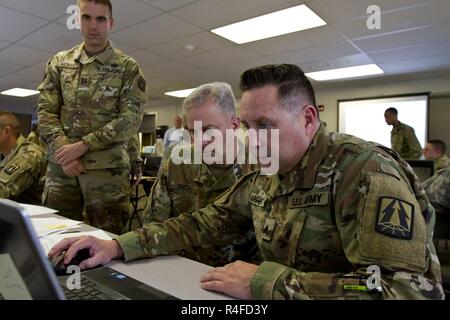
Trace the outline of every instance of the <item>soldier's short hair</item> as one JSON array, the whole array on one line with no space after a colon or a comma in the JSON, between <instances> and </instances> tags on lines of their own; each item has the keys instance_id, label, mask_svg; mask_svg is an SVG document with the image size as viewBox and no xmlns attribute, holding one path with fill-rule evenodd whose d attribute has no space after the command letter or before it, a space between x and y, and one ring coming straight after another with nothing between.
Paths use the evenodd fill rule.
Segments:
<instances>
[{"instance_id":1,"label":"soldier's short hair","mask_svg":"<svg viewBox=\"0 0 450 320\"><path fill-rule=\"evenodd\" d=\"M385 113L388 112L395 114L397 117L398 115L398 110L396 109L397 108L391 107L385 110Z\"/></svg>"},{"instance_id":2,"label":"soldier's short hair","mask_svg":"<svg viewBox=\"0 0 450 320\"><path fill-rule=\"evenodd\" d=\"M280 64L276 65L264 65L246 70L241 76L240 81L240 88L243 92L263 87L267 85L274 85L278 87L278 97L281 103L292 111L299 110L305 105L309 105L313 106L317 109L314 88L309 80L301 69L297 65L289 64Z\"/></svg>"},{"instance_id":3,"label":"soldier's short hair","mask_svg":"<svg viewBox=\"0 0 450 320\"><path fill-rule=\"evenodd\" d=\"M443 154L446 152L446 145L444 141L437 139L433 139L428 141L428 143L432 145L434 149L438 150L439 151Z\"/></svg>"},{"instance_id":4,"label":"soldier's short hair","mask_svg":"<svg viewBox=\"0 0 450 320\"><path fill-rule=\"evenodd\" d=\"M220 82L214 82L210 83L204 84L195 89L189 96L184 99L183 104L183 109L184 111L192 107L198 107L204 105L208 99L213 99L218 106L223 109L224 112L235 115L236 111L236 102L233 91L231 87L228 83Z\"/></svg>"},{"instance_id":5,"label":"soldier's short hair","mask_svg":"<svg viewBox=\"0 0 450 320\"><path fill-rule=\"evenodd\" d=\"M15 137L18 138L22 133L21 125L18 119L13 113L4 111L0 111L0 129L2 129L6 127L10 127Z\"/></svg>"},{"instance_id":6,"label":"soldier's short hair","mask_svg":"<svg viewBox=\"0 0 450 320\"><path fill-rule=\"evenodd\" d=\"M77 5L79 6L81 2L93 2L97 4L102 4L108 7L110 12L110 16L112 17L113 16L112 9L112 5L110 1L111 0L77 0Z\"/></svg>"}]
</instances>

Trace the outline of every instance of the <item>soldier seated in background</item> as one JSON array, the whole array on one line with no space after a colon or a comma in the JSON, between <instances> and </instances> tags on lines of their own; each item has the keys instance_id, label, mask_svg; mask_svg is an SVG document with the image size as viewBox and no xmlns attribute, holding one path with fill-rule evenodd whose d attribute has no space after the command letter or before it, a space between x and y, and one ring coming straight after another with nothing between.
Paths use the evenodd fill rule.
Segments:
<instances>
[{"instance_id":1,"label":"soldier seated in background","mask_svg":"<svg viewBox=\"0 0 450 320\"><path fill-rule=\"evenodd\" d=\"M27 140L22 136L20 122L14 114L0 111L0 152L5 158L0 164L0 198L7 198L21 203L36 204L41 205L46 168L46 163L44 151L39 145Z\"/></svg>"},{"instance_id":2,"label":"soldier seated in background","mask_svg":"<svg viewBox=\"0 0 450 320\"><path fill-rule=\"evenodd\" d=\"M435 170L438 171L450 167L450 160L445 154L446 150L446 146L445 142L441 140L436 139L434 140L429 140L426 145L423 151L424 158L427 160L431 160L435 162Z\"/></svg>"},{"instance_id":3,"label":"soldier seated in background","mask_svg":"<svg viewBox=\"0 0 450 320\"><path fill-rule=\"evenodd\" d=\"M54 255L67 249L64 262L69 263L79 249L90 248L91 257L80 264L81 269L107 263L112 259L123 258L128 261L140 258L179 253L184 250L218 241L225 235L254 226L256 239L264 262L258 265L238 261L210 271L201 279L201 288L220 292L243 299L444 299L440 266L431 237L435 214L416 176L406 162L390 149L344 134L328 132L320 121L313 87L300 68L294 65L267 65L248 70L241 76L242 97L240 104L241 121L251 129L269 129L272 135L279 134L279 144L275 143L262 134L258 136L258 149L266 148L279 162L279 172L270 176L263 175L264 155L258 158L261 169L245 176L210 205L190 214L184 214L161 223L152 223L109 241L88 237L65 238L48 253ZM279 146L279 152L272 153Z\"/></svg>"},{"instance_id":4,"label":"soldier seated in background","mask_svg":"<svg viewBox=\"0 0 450 320\"><path fill-rule=\"evenodd\" d=\"M438 171L437 173L428 179L423 183L423 186L429 199L435 210L436 214L450 214L450 168L446 168Z\"/></svg>"},{"instance_id":5,"label":"soldier seated in background","mask_svg":"<svg viewBox=\"0 0 450 320\"><path fill-rule=\"evenodd\" d=\"M43 142L39 137L39 131L38 126L37 124L33 124L30 132L28 136L27 135L27 140L28 140L33 143L38 145L45 150L45 147Z\"/></svg>"},{"instance_id":6,"label":"soldier seated in background","mask_svg":"<svg viewBox=\"0 0 450 320\"><path fill-rule=\"evenodd\" d=\"M161 161L160 175L152 188L143 215L144 223L163 222L170 218L179 216L183 213L190 213L200 209L211 203L245 174L256 169L256 165L234 163L230 164L175 164L169 155L166 160ZM201 121L204 130L211 129L217 129L225 136L227 129L238 130L241 123L235 112L235 99L231 87L225 83L211 83L200 86L183 101L183 108L187 131L194 132L194 121ZM203 248L196 248L189 251L186 256L197 261L214 266L221 266L239 259L255 262L257 251L253 228L247 232L222 239L223 245L218 244L213 247ZM211 141L204 141L200 141L204 149ZM173 152L177 152L176 144L168 147ZM187 143L183 141L179 143Z\"/></svg>"}]
</instances>

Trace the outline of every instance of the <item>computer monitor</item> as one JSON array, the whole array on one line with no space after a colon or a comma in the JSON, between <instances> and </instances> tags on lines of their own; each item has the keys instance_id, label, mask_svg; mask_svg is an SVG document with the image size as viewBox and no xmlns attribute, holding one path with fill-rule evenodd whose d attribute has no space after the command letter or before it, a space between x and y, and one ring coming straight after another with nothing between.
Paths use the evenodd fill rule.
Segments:
<instances>
[{"instance_id":1,"label":"computer monitor","mask_svg":"<svg viewBox=\"0 0 450 320\"><path fill-rule=\"evenodd\" d=\"M428 160L406 160L408 163L412 168L419 179L422 183L429 178L434 175L434 161Z\"/></svg>"},{"instance_id":2,"label":"computer monitor","mask_svg":"<svg viewBox=\"0 0 450 320\"><path fill-rule=\"evenodd\" d=\"M47 300L64 299L64 295L59 283L50 263L43 250L26 212L15 202L3 199L0 202L0 294L3 299L12 300Z\"/></svg>"}]
</instances>

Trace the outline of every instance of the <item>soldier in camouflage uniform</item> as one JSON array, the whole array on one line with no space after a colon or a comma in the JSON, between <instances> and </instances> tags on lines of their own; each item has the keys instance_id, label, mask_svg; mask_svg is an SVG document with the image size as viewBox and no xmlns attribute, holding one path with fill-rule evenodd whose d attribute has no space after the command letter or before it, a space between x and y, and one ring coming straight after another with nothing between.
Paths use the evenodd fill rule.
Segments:
<instances>
[{"instance_id":1,"label":"soldier in camouflage uniform","mask_svg":"<svg viewBox=\"0 0 450 320\"><path fill-rule=\"evenodd\" d=\"M435 171L437 171L450 167L450 159L445 155L446 149L446 145L444 141L436 139L432 140L429 140L426 145L423 151L423 154L426 160L434 161L435 167Z\"/></svg>"},{"instance_id":2,"label":"soldier in camouflage uniform","mask_svg":"<svg viewBox=\"0 0 450 320\"><path fill-rule=\"evenodd\" d=\"M22 136L20 123L14 114L5 112L0 112L0 153L6 157L0 162L0 198L10 199L21 203L36 204L41 204L46 168L46 163L44 151L41 147L27 140Z\"/></svg>"},{"instance_id":3,"label":"soldier in camouflage uniform","mask_svg":"<svg viewBox=\"0 0 450 320\"><path fill-rule=\"evenodd\" d=\"M312 85L296 65L267 65L248 70L241 77L242 98L240 108L242 122L252 129L279 129L279 172L272 176L264 176L258 171L246 175L212 204L189 215L184 214L160 224L150 224L108 242L89 237L67 239L58 244L49 254L53 255L68 248L66 256L68 262L80 248L90 247L94 257L82 263L81 267L90 267L122 256L127 262L138 258L175 254L184 249L216 241L224 234L254 226L258 245L264 261L260 266L238 261L210 271L201 279L202 288L221 292L238 298L273 299L444 299L440 276L440 266L431 237L434 226L435 214L420 183L410 167L390 149L345 134L329 133L319 119Z\"/></svg>"},{"instance_id":4,"label":"soldier in camouflage uniform","mask_svg":"<svg viewBox=\"0 0 450 320\"><path fill-rule=\"evenodd\" d=\"M138 65L135 60L115 49L108 39L108 33L113 24L111 6L109 0L99 1L82 0L80 3L81 31L84 37L84 43L67 51L60 52L51 58L46 68L45 78L39 89L41 93L38 104L38 117L41 136L47 146L48 169L43 201L45 205L58 210L66 217L84 221L94 226L120 234L128 219L131 208L130 199L130 162L127 144L137 133L141 122L146 101L146 82Z\"/></svg>"},{"instance_id":5,"label":"soldier in camouflage uniform","mask_svg":"<svg viewBox=\"0 0 450 320\"><path fill-rule=\"evenodd\" d=\"M403 123L398 120L398 113L397 109L393 108L388 108L385 112L384 116L387 124L393 126L391 133L391 148L399 153L400 156L405 159L419 159L422 153L422 149L418 140L416 136L413 128Z\"/></svg>"},{"instance_id":6,"label":"soldier in camouflage uniform","mask_svg":"<svg viewBox=\"0 0 450 320\"><path fill-rule=\"evenodd\" d=\"M28 140L33 143L38 145L45 150L45 147L42 141L39 137L39 132L37 124L34 124L33 123L32 128L28 136L27 135L27 140Z\"/></svg>"},{"instance_id":7,"label":"soldier in camouflage uniform","mask_svg":"<svg viewBox=\"0 0 450 320\"><path fill-rule=\"evenodd\" d=\"M153 222L163 222L170 218L178 216L183 213L190 213L200 209L211 203L221 194L234 184L240 177L249 172L256 170L256 165L246 164L216 164L208 165L204 163L198 164L175 164L169 156L167 160L163 162L161 174L153 186L143 214L145 224ZM201 86L194 91L184 100L183 105L188 130L194 132L194 121L202 121L202 125L206 128L215 128L220 130L225 138L226 129L235 130L239 128L239 120L235 113L235 100L231 87L225 83L209 83ZM248 232L231 235L222 239L221 244L205 248L192 248L185 256L194 260L213 266L222 266L238 259L250 261L257 261L257 248L254 236L254 232L251 227ZM240 150L245 152L245 148L240 144ZM170 150L174 146L169 146Z\"/></svg>"},{"instance_id":8,"label":"soldier in camouflage uniform","mask_svg":"<svg viewBox=\"0 0 450 320\"><path fill-rule=\"evenodd\" d=\"M428 179L423 183L423 187L425 190L431 203L433 206L437 214L450 213L450 168L445 169L439 170L436 174Z\"/></svg>"},{"instance_id":9,"label":"soldier in camouflage uniform","mask_svg":"<svg viewBox=\"0 0 450 320\"><path fill-rule=\"evenodd\" d=\"M135 135L127 142L127 150L129 155L130 163L130 180L131 184L135 186L138 185L142 177L143 171L143 161L141 157L141 151L139 139L139 135Z\"/></svg>"}]
</instances>

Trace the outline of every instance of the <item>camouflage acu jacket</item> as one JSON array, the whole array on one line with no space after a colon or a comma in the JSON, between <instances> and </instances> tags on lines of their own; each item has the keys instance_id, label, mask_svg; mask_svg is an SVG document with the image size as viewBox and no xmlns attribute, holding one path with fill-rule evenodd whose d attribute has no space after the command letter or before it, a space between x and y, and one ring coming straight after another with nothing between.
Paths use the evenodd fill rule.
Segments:
<instances>
[{"instance_id":1,"label":"camouflage acu jacket","mask_svg":"<svg viewBox=\"0 0 450 320\"><path fill-rule=\"evenodd\" d=\"M44 150L39 146L27 140L21 135L17 141L16 146L6 158L0 163L0 198L7 198L22 203L42 205L42 195L47 163L45 159Z\"/></svg>"},{"instance_id":2,"label":"camouflage acu jacket","mask_svg":"<svg viewBox=\"0 0 450 320\"><path fill-rule=\"evenodd\" d=\"M236 182L239 178L248 173L256 170L257 166L248 164L242 165L217 165L195 164L183 164L177 165L172 162L169 156L162 165L161 173L153 186L143 214L145 224L153 222L163 222L170 218L179 216L183 213L191 213L204 207L212 202ZM247 232L225 235L216 245L201 248L197 247L188 250L186 257L213 266L221 266L239 259L247 261L259 261L257 257L257 247L252 227Z\"/></svg>"},{"instance_id":3,"label":"camouflage acu jacket","mask_svg":"<svg viewBox=\"0 0 450 320\"><path fill-rule=\"evenodd\" d=\"M423 184L423 186L428 196L431 203L435 209L437 214L441 214L446 212L450 212L450 167L439 171L433 176L426 180Z\"/></svg>"},{"instance_id":4,"label":"camouflage acu jacket","mask_svg":"<svg viewBox=\"0 0 450 320\"><path fill-rule=\"evenodd\" d=\"M87 55L82 44L67 51L60 52L51 58L47 66L44 81L39 87L41 93L38 103L38 114L40 133L42 138L48 147L47 154L48 160L54 162L54 152L59 148L64 145L82 140L86 142L90 150L81 158L87 169L102 169L129 166L129 156L125 146L130 139L137 133L141 122L146 101L146 82L136 61L114 48L110 42L104 52L92 57Z\"/></svg>"},{"instance_id":5,"label":"camouflage acu jacket","mask_svg":"<svg viewBox=\"0 0 450 320\"><path fill-rule=\"evenodd\" d=\"M258 171L245 176L212 204L189 215L183 214L162 224L151 224L117 238L127 260L164 254L174 254L186 248L212 242L220 238L222 234L254 226L257 242L264 261L258 268L251 282L251 291L253 298L260 299L443 299L443 291L440 278L440 266L431 237L435 219L434 211L412 169L401 159L394 159L398 155L386 148L346 135L328 132L322 125L302 161L286 176L261 176ZM369 266L378 266L381 291L370 286Z\"/></svg>"},{"instance_id":6,"label":"camouflage acu jacket","mask_svg":"<svg viewBox=\"0 0 450 320\"><path fill-rule=\"evenodd\" d=\"M416 136L413 128L403 123L399 122L399 124L392 129L391 134L391 145L393 150L397 151L402 158L407 159L419 159L422 154L422 149L418 140Z\"/></svg>"}]
</instances>

